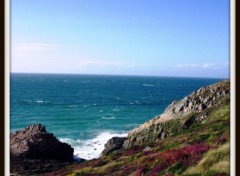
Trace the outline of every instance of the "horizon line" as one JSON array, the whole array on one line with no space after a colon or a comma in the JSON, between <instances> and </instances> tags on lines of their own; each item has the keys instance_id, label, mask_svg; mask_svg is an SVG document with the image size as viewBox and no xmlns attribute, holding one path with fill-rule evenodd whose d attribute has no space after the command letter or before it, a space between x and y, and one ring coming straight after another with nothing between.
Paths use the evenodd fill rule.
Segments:
<instances>
[{"instance_id":1,"label":"horizon line","mask_svg":"<svg viewBox=\"0 0 240 176\"><path fill-rule=\"evenodd\" d=\"M167 75L169 76L165 75L137 75L131 74L133 75L129 74L108 74L92 73L55 73L39 72L11 72L10 70L10 74L37 74L54 75L87 75L104 76L128 76L145 77L164 77L181 78L197 78L202 79L200 78L209 79L231 79L228 77L199 77L195 76L197 77L191 76L193 77L189 76L173 76Z\"/></svg>"}]
</instances>

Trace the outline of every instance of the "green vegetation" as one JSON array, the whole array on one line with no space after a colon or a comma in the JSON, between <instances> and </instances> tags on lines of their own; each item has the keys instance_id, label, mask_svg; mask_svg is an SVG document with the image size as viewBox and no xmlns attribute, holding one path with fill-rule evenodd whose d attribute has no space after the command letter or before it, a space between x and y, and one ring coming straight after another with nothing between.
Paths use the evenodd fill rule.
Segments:
<instances>
[{"instance_id":1,"label":"green vegetation","mask_svg":"<svg viewBox=\"0 0 240 176\"><path fill-rule=\"evenodd\" d=\"M80 164L76 164L64 169L68 171L68 176L102 176L106 175L123 176L129 175L132 176L156 176L160 175L167 176L179 175L192 176L212 176L229 175L230 171L230 106L229 101L225 102L222 102L222 104L205 110L200 113L192 114L181 120L171 120L161 125L164 129L172 134L161 140L155 141L151 141L140 146L135 146L128 149L113 153L101 158L84 162ZM197 119L204 114L208 114L202 122ZM147 152L143 151L146 146L150 146L151 150ZM190 120L186 128L186 122Z\"/></svg>"},{"instance_id":2,"label":"green vegetation","mask_svg":"<svg viewBox=\"0 0 240 176\"><path fill-rule=\"evenodd\" d=\"M206 153L201 161L195 166L188 168L184 173L184 174L189 175L205 173L205 174L211 172L220 173L224 173L229 174L230 170L230 159L229 155L230 151L230 145L228 141L226 144L222 145L215 149L210 150Z\"/></svg>"}]
</instances>

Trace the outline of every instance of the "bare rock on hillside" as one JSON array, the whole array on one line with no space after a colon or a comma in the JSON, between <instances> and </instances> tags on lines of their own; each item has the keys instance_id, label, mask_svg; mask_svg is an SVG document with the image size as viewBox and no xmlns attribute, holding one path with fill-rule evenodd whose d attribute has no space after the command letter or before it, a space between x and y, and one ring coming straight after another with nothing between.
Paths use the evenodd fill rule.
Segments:
<instances>
[{"instance_id":1,"label":"bare rock on hillside","mask_svg":"<svg viewBox=\"0 0 240 176\"><path fill-rule=\"evenodd\" d=\"M203 87L182 99L178 101L173 101L165 110L162 114L146 122L140 126L129 132L127 139L124 143L124 148L128 148L134 145L138 144L142 144L148 142L162 139L170 135L174 132L179 131L184 127L188 127L194 120L190 117L185 123L184 119L192 114L199 114L204 113L199 117L198 121L203 122L207 115L203 112L209 108L229 100L230 98L230 80L225 80L220 82L219 82L206 87ZM169 122L175 119L179 119L179 124L175 124L173 129Z\"/></svg>"},{"instance_id":2,"label":"bare rock on hillside","mask_svg":"<svg viewBox=\"0 0 240 176\"><path fill-rule=\"evenodd\" d=\"M123 148L124 141L128 138L125 137L114 137L109 140L108 141L105 145L105 148L102 153L101 156L105 156L112 152L117 151Z\"/></svg>"},{"instance_id":3,"label":"bare rock on hillside","mask_svg":"<svg viewBox=\"0 0 240 176\"><path fill-rule=\"evenodd\" d=\"M48 133L43 125L39 124L34 124L20 131L15 132L10 134L10 153L12 158L20 157L21 158L47 159L51 159L69 161L73 160L73 155L74 149L69 145L65 143L60 142L52 133Z\"/></svg>"}]
</instances>

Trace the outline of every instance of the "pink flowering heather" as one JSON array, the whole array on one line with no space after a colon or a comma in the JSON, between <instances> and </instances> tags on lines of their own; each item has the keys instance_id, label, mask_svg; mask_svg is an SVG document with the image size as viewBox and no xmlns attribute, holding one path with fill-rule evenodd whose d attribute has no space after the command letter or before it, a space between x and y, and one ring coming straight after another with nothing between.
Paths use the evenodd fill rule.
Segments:
<instances>
[{"instance_id":1,"label":"pink flowering heather","mask_svg":"<svg viewBox=\"0 0 240 176\"><path fill-rule=\"evenodd\" d=\"M136 146L132 147L133 148L126 150L128 151L123 151L125 152L121 155L123 156L130 156L137 153L142 150L142 147L138 146Z\"/></svg>"},{"instance_id":2,"label":"pink flowering heather","mask_svg":"<svg viewBox=\"0 0 240 176\"><path fill-rule=\"evenodd\" d=\"M142 155L147 155L145 156L150 155L156 153L153 151L146 151L142 153L144 154Z\"/></svg>"},{"instance_id":3,"label":"pink flowering heather","mask_svg":"<svg viewBox=\"0 0 240 176\"><path fill-rule=\"evenodd\" d=\"M136 153L137 152L133 149L132 149L125 151L123 154L123 156L130 156Z\"/></svg>"},{"instance_id":4,"label":"pink flowering heather","mask_svg":"<svg viewBox=\"0 0 240 176\"><path fill-rule=\"evenodd\" d=\"M169 167L175 163L179 162L180 163L184 166L189 166L195 164L199 161L200 161L202 154L208 150L210 148L203 144L198 144L194 145L190 145L179 149L169 150L162 153L157 156L163 160L159 165L158 165L154 167L151 173L151 176L154 176L159 174L160 172Z\"/></svg>"},{"instance_id":5,"label":"pink flowering heather","mask_svg":"<svg viewBox=\"0 0 240 176\"><path fill-rule=\"evenodd\" d=\"M146 170L146 167L144 166L140 166L137 171L136 176L142 176Z\"/></svg>"}]
</instances>

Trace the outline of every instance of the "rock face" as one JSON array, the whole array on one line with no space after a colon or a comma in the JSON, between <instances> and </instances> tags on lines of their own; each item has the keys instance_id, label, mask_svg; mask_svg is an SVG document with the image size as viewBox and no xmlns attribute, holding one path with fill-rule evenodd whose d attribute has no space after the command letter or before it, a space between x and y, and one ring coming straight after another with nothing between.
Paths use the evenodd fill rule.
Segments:
<instances>
[{"instance_id":1,"label":"rock face","mask_svg":"<svg viewBox=\"0 0 240 176\"><path fill-rule=\"evenodd\" d=\"M74 149L69 145L65 143L60 142L53 134L47 132L45 128L45 127L40 124L37 124L27 127L21 131L19 131L10 134L10 152L11 158L18 158L16 157L27 159L25 158L34 159L52 159L56 160L69 161L73 160L73 155Z\"/></svg>"},{"instance_id":2,"label":"rock face","mask_svg":"<svg viewBox=\"0 0 240 176\"><path fill-rule=\"evenodd\" d=\"M128 138L125 137L115 137L111 138L105 145L105 148L102 153L101 155L103 156L107 155L112 152L115 151L117 151L123 148L124 141Z\"/></svg>"},{"instance_id":3,"label":"rock face","mask_svg":"<svg viewBox=\"0 0 240 176\"><path fill-rule=\"evenodd\" d=\"M230 80L225 80L206 87L203 87L182 99L178 101L173 101L165 110L162 114L152 119L135 129L129 132L128 137L123 139L119 138L111 138L105 146L105 149L102 153L102 157L114 151L117 151L122 149L126 149L135 145L141 145L145 143L161 140L173 134L174 133L182 131L183 128L187 128L195 121L202 123L204 123L204 120L207 116L207 112L204 112L208 109L226 101L229 101L230 97Z\"/></svg>"},{"instance_id":4,"label":"rock face","mask_svg":"<svg viewBox=\"0 0 240 176\"><path fill-rule=\"evenodd\" d=\"M165 110L160 116L157 116L137 128L136 128L129 133L127 139L124 143L123 147L128 148L134 145L140 145L146 142L154 141L156 140L160 140L170 135L174 132L182 131L182 128L188 127L194 120L198 120L200 122L204 122L204 118L206 118L207 114L206 110L210 108L226 101L229 101L230 97L230 84L229 80L225 80L211 85L209 86L200 88L198 91L194 92L188 96L187 96L181 100L172 102ZM172 122L175 118L174 125L170 123ZM191 114L195 114L193 118ZM178 119L178 121L175 120Z\"/></svg>"}]
</instances>

